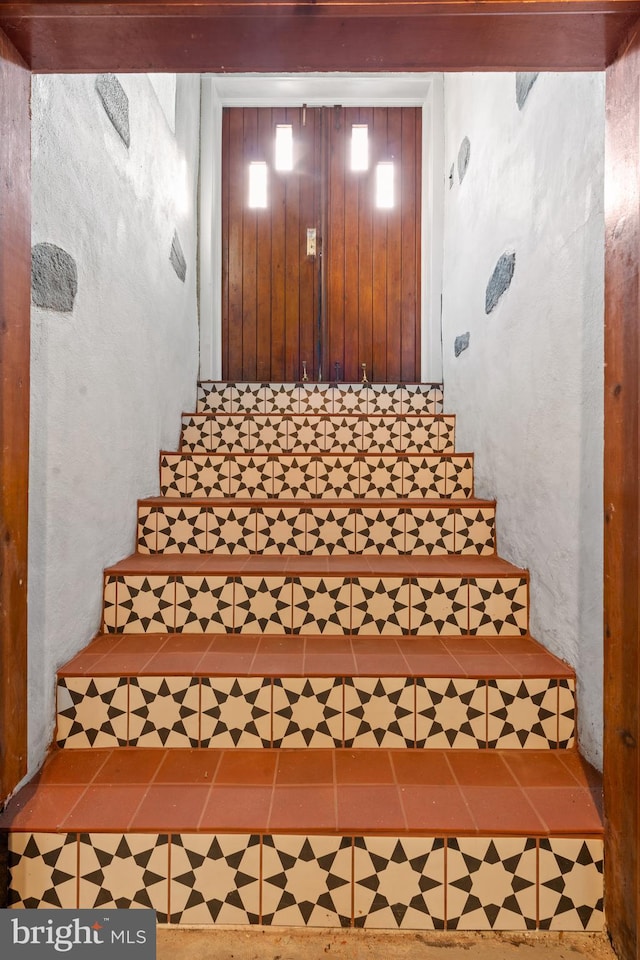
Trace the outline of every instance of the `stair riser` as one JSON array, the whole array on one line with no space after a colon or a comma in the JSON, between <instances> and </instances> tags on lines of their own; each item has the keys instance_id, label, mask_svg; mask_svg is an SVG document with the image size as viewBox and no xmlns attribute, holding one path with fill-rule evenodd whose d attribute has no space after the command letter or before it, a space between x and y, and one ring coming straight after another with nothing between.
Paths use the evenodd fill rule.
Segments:
<instances>
[{"instance_id":1,"label":"stair riser","mask_svg":"<svg viewBox=\"0 0 640 960\"><path fill-rule=\"evenodd\" d=\"M321 497L331 499L417 499L436 498L465 499L473 496L473 458L470 454L384 455L339 456L335 455L275 455L259 454L237 455L163 453L160 460L160 487L162 497L215 497L305 499Z\"/></svg>"},{"instance_id":2,"label":"stair riser","mask_svg":"<svg viewBox=\"0 0 640 960\"><path fill-rule=\"evenodd\" d=\"M600 838L503 836L491 837L370 836L266 833L203 833L13 833L9 835L10 905L17 907L105 908L150 907L158 912L158 921L176 924L212 924L378 928L428 930L603 930L603 842Z\"/></svg>"},{"instance_id":3,"label":"stair riser","mask_svg":"<svg viewBox=\"0 0 640 960\"><path fill-rule=\"evenodd\" d=\"M198 387L198 412L229 413L342 414L381 415L435 415L443 413L443 392L440 384L417 384L402 386L390 384L365 385L359 384L345 384L332 386L328 384L241 384L203 383Z\"/></svg>"},{"instance_id":4,"label":"stair riser","mask_svg":"<svg viewBox=\"0 0 640 960\"><path fill-rule=\"evenodd\" d=\"M182 425L181 450L187 452L248 453L282 453L293 452L324 453L440 453L454 451L454 417L412 417L408 418L386 417L330 416L316 415L304 416L268 414L228 415L187 414L183 416Z\"/></svg>"},{"instance_id":5,"label":"stair riser","mask_svg":"<svg viewBox=\"0 0 640 960\"><path fill-rule=\"evenodd\" d=\"M65 677L58 680L56 744L65 749L132 747L161 748L332 748L515 749L566 749L575 745L575 680L534 678L490 680L461 678L359 677L201 677L195 676Z\"/></svg>"},{"instance_id":6,"label":"stair riser","mask_svg":"<svg viewBox=\"0 0 640 960\"><path fill-rule=\"evenodd\" d=\"M445 555L449 554L490 555L495 554L495 509L491 507L457 508L378 508L362 509L351 507L226 507L188 506L181 504L158 507L141 504L139 508L137 551L144 554L193 553L330 556L355 554L390 555Z\"/></svg>"},{"instance_id":7,"label":"stair riser","mask_svg":"<svg viewBox=\"0 0 640 960\"><path fill-rule=\"evenodd\" d=\"M397 576L348 578L337 576L252 576L230 577L211 575L105 575L103 632L151 633L174 632L218 634L237 633L333 635L396 636L406 634L425 636L451 635L502 636L524 636L528 631L528 580L524 577L457 578L452 577L404 579Z\"/></svg>"}]
</instances>

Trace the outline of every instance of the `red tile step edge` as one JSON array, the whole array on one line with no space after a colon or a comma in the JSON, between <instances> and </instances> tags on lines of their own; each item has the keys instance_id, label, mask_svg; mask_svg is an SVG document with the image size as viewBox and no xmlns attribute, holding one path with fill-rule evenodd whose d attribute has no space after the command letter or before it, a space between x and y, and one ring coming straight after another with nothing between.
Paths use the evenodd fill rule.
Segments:
<instances>
[{"instance_id":1,"label":"red tile step edge","mask_svg":"<svg viewBox=\"0 0 640 960\"><path fill-rule=\"evenodd\" d=\"M52 751L37 777L21 790L0 816L0 830L15 832L232 832L366 835L475 836L602 836L601 777L576 751L552 751L328 750L245 750L120 748Z\"/></svg>"},{"instance_id":2,"label":"red tile step edge","mask_svg":"<svg viewBox=\"0 0 640 960\"><path fill-rule=\"evenodd\" d=\"M275 635L138 634L111 634L100 634L57 673L61 677L88 676L319 676L350 676L465 677L482 679L535 678L574 678L573 669L548 651L530 636L508 638L494 637L396 637Z\"/></svg>"}]
</instances>

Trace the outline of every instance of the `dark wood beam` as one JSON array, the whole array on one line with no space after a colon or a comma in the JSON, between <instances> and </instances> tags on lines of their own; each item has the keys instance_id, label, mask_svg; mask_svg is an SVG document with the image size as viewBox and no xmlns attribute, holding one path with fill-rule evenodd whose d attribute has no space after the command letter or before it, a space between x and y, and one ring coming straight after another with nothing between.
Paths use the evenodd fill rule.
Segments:
<instances>
[{"instance_id":1,"label":"dark wood beam","mask_svg":"<svg viewBox=\"0 0 640 960\"><path fill-rule=\"evenodd\" d=\"M147 71L157 69L181 71L244 72L489 70L602 70L612 61L625 33L640 14L640 0L475 0L415 0L308 0L299 3L288 0L189 0L160 2L133 0L62 2L5 2L0 9L0 24L33 71L40 72Z\"/></svg>"},{"instance_id":2,"label":"dark wood beam","mask_svg":"<svg viewBox=\"0 0 640 960\"><path fill-rule=\"evenodd\" d=\"M640 717L639 713L640 667L640 567L639 563L640 511L639 371L640 367L640 181L640 23L630 35L618 61L607 70L605 216L606 220L605 331L605 543L605 633L605 725L604 778L606 823L605 842L605 882L607 922L617 954L624 960L636 960L640 951L640 871L639 848L640 810Z\"/></svg>"},{"instance_id":3,"label":"dark wood beam","mask_svg":"<svg viewBox=\"0 0 640 960\"><path fill-rule=\"evenodd\" d=\"M6 36L0 33L0 627L0 805L27 772L27 547L29 438L30 280L30 74Z\"/></svg>"}]
</instances>

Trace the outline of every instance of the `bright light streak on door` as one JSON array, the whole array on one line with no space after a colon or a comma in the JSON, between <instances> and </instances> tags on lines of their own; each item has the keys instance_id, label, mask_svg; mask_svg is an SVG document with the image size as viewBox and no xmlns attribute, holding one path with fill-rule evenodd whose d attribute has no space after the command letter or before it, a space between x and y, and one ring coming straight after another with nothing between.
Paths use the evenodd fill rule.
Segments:
<instances>
[{"instance_id":1,"label":"bright light streak on door","mask_svg":"<svg viewBox=\"0 0 640 960\"><path fill-rule=\"evenodd\" d=\"M263 161L254 161L249 164L249 209L264 209L268 207L267 196L267 164Z\"/></svg>"}]
</instances>

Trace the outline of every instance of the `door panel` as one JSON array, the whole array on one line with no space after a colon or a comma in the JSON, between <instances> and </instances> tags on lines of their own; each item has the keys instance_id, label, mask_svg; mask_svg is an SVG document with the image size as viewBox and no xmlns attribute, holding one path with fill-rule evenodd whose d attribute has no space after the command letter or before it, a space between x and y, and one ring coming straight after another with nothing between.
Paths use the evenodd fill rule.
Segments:
<instances>
[{"instance_id":1,"label":"door panel","mask_svg":"<svg viewBox=\"0 0 640 960\"><path fill-rule=\"evenodd\" d=\"M366 362L368 378L379 381L416 380L420 376L419 307L421 136L421 114L418 108L334 108L334 118L328 129L330 143L328 231L326 240L327 298L326 354L331 372L338 361L345 380L361 379L361 364ZM370 163L367 171L353 172L350 168L350 140L352 124L367 124L369 128ZM375 200L377 163L394 161L395 204L391 210L376 209Z\"/></svg>"},{"instance_id":2,"label":"door panel","mask_svg":"<svg viewBox=\"0 0 640 960\"><path fill-rule=\"evenodd\" d=\"M223 376L228 379L293 380L301 378L304 360L310 379L360 380L365 362L369 379L384 382L420 379L419 303L421 146L421 111L416 108L330 108L226 109L223 120ZM268 208L261 210L247 209L247 169L253 159L267 162L269 170ZM273 157L276 124L291 123L295 147L295 170L281 174L274 170ZM390 210L375 208L376 164L391 160L395 166L395 204ZM370 160L368 169L357 173L350 170L351 127L353 123L368 125ZM309 226L319 230L319 256L306 255L306 231Z\"/></svg>"},{"instance_id":3,"label":"door panel","mask_svg":"<svg viewBox=\"0 0 640 960\"><path fill-rule=\"evenodd\" d=\"M318 228L319 185L316 134L316 110L235 108L223 110L222 209L223 251L223 377L232 380L300 380L304 359L311 379L316 376L313 349L317 324L318 260L306 256L306 228L312 226ZM278 123L292 124L296 165L292 172L277 172L273 167L275 128ZM266 209L248 209L248 168L251 161L265 161L268 168L268 205Z\"/></svg>"}]
</instances>

